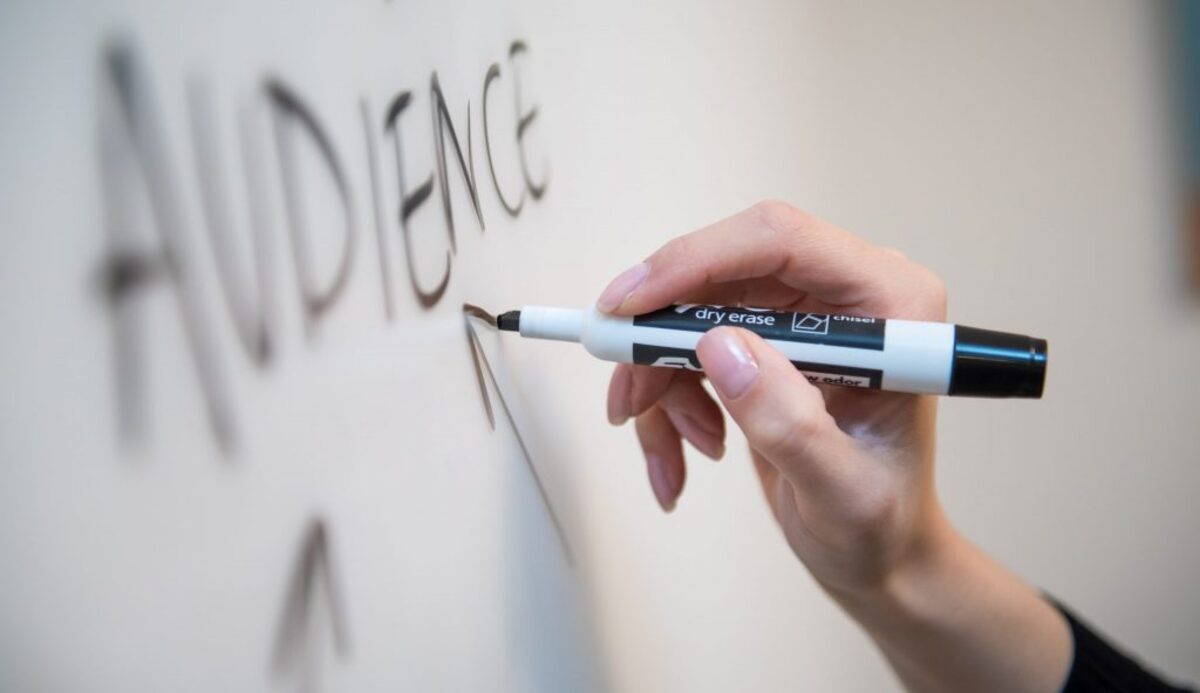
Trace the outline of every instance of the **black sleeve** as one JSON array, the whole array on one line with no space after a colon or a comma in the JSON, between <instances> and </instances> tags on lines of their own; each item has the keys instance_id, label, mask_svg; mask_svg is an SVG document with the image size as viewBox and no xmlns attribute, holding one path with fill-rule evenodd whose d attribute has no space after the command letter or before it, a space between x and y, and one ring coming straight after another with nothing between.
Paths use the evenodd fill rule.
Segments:
<instances>
[{"instance_id":1,"label":"black sleeve","mask_svg":"<svg viewBox=\"0 0 1200 693\"><path fill-rule=\"evenodd\" d=\"M1077 618L1074 614L1061 604L1051 600L1068 621L1074 645L1073 660L1062 693L1125 693L1129 692L1170 693L1188 692L1192 690L1171 685L1144 669L1138 662L1119 651Z\"/></svg>"}]
</instances>

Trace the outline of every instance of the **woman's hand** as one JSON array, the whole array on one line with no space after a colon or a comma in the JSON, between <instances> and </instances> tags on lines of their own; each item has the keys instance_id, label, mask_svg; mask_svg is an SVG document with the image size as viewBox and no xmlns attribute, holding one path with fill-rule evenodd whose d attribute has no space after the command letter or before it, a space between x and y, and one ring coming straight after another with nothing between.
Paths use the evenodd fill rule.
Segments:
<instances>
[{"instance_id":1,"label":"woman's hand","mask_svg":"<svg viewBox=\"0 0 1200 693\"><path fill-rule=\"evenodd\" d=\"M894 564L919 547L937 517L932 481L936 398L810 384L786 359L749 330L719 327L701 338L697 354L726 410L746 435L767 500L793 551L827 589L853 589L880 580ZM935 321L945 320L946 298L939 278L894 250L881 248L779 202L765 202L704 229L675 239L613 281L598 300L599 309L621 315L635 315L678 303L700 303ZM621 364L613 374L608 401L609 419L618 424L634 416L654 492L663 509L672 509L685 483L681 436L710 457L719 458L724 448L724 418L694 372Z\"/></svg>"},{"instance_id":2,"label":"woman's hand","mask_svg":"<svg viewBox=\"0 0 1200 693\"><path fill-rule=\"evenodd\" d=\"M1071 656L1070 633L1062 616L1027 585L992 561L952 529L940 508L933 485L936 403L935 397L813 385L783 356L750 331L725 327L709 331L700 339L696 352L721 403L746 436L767 501L790 546L822 586L869 632L908 688L933 691L1052 691L1064 680ZM680 302L936 321L946 319L946 293L939 278L892 249L879 247L779 202L764 202L711 226L673 240L613 280L596 302L601 311L634 316ZM672 510L685 484L682 438L715 460L724 453L725 428L721 410L692 371L624 365L616 367L608 393L608 417L616 425L634 417L654 493L664 510Z\"/></svg>"}]
</instances>

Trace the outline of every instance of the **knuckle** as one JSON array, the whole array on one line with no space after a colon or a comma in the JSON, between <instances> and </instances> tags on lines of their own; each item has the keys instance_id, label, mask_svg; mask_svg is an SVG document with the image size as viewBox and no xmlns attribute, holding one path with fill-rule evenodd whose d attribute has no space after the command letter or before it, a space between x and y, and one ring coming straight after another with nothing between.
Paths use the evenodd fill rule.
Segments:
<instances>
[{"instance_id":1,"label":"knuckle","mask_svg":"<svg viewBox=\"0 0 1200 693\"><path fill-rule=\"evenodd\" d=\"M785 202L775 199L766 199L755 204L752 208L754 214L762 225L771 230L781 234L793 234L801 231L810 225L811 217L800 210Z\"/></svg>"},{"instance_id":2,"label":"knuckle","mask_svg":"<svg viewBox=\"0 0 1200 693\"><path fill-rule=\"evenodd\" d=\"M947 310L948 292L944 280L933 271L921 265L922 285L921 302L938 316L943 316Z\"/></svg>"},{"instance_id":3,"label":"knuckle","mask_svg":"<svg viewBox=\"0 0 1200 693\"><path fill-rule=\"evenodd\" d=\"M673 238L668 241L653 254L650 259L651 265L660 264L666 259L668 265L677 262L689 256L692 243L691 234L684 234Z\"/></svg>"},{"instance_id":4,"label":"knuckle","mask_svg":"<svg viewBox=\"0 0 1200 693\"><path fill-rule=\"evenodd\" d=\"M893 309L897 314L893 317L909 317L915 319L938 320L944 319L947 310L948 292L945 282L937 273L925 266L905 259L902 265L896 266L897 281L903 282L895 287L900 289L895 298ZM883 248L888 255L894 255L890 248Z\"/></svg>"}]
</instances>

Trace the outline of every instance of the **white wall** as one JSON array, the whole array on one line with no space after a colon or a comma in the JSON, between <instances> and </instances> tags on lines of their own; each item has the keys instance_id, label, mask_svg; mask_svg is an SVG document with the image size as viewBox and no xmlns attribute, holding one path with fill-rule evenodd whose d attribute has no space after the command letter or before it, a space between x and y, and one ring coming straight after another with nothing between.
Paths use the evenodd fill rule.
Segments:
<instances>
[{"instance_id":1,"label":"white wall","mask_svg":"<svg viewBox=\"0 0 1200 693\"><path fill-rule=\"evenodd\" d=\"M1048 337L1052 373L1043 402L944 402L938 479L951 516L985 548L1168 673L1200 680L1200 561L1195 546L1198 437L1200 307L1184 298L1174 225L1160 32L1154 4L1133 2L979 3L620 2L408 3L381 0L179 4L132 2L12 3L0 9L0 94L3 346L0 350L0 549L7 576L0 594L0 678L7 687L231 690L294 689L304 673L271 669L276 630L305 522L325 517L352 638L348 657L330 646L330 624L318 624L309 682L326 690L562 690L595 685L619 691L882 690L896 683L865 637L823 597L777 536L740 445L718 465L696 458L679 508L664 518L653 501L632 433L603 422L607 368L568 346L483 338L483 345L576 555L573 569L563 562L515 436L498 407L494 433L485 418L458 307L466 300L494 310L529 302L586 303L610 277L666 240L767 197L783 198L931 265L948 280L953 320ZM151 435L140 448L122 447L114 425L111 322L89 285L104 249L102 192L95 161L100 45L116 30L137 39L156 82L193 234L203 229L185 109L188 77L210 78L226 132L265 74L283 75L314 102L344 156L363 233L346 297L312 335L302 326L279 208L275 206L284 353L263 373L241 358L210 264L200 263L214 336L226 359L244 445L231 461L214 444L169 292L150 300ZM514 37L530 42L523 85L542 108L532 144L551 174L546 197L509 220L483 176L484 233L479 233L452 172L458 245L446 297L425 312L407 289L404 253L392 228L396 305L390 322L382 310L358 99L366 94L377 113L399 87L417 91L410 175L434 166L427 128L429 71L437 69L457 123L471 100L477 169L483 166L478 96L488 64L504 61ZM418 221L417 271L435 277L447 248L436 193ZM511 143L497 150L503 183L519 186ZM591 636L574 615L579 601L590 607ZM323 197L315 209L332 225L337 207Z\"/></svg>"}]
</instances>

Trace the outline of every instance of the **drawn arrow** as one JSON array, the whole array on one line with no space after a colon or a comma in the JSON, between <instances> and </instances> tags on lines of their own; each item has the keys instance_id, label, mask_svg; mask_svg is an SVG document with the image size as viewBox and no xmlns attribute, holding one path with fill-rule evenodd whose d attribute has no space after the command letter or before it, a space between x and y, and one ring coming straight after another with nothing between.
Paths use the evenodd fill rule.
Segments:
<instances>
[{"instance_id":1,"label":"drawn arrow","mask_svg":"<svg viewBox=\"0 0 1200 693\"><path fill-rule=\"evenodd\" d=\"M495 430L495 415L486 383L489 379L497 395L497 399L508 421L520 448L525 463L532 477L546 512L550 518L561 548L569 565L574 565L574 559L564 530L533 462L532 457L502 392L475 330L473 319L494 326L495 318L479 307L464 303L463 307L465 327L474 366L486 415L491 429Z\"/></svg>"},{"instance_id":2,"label":"drawn arrow","mask_svg":"<svg viewBox=\"0 0 1200 693\"><path fill-rule=\"evenodd\" d=\"M350 653L348 632L344 615L344 604L341 598L340 581L336 575L330 555L328 533L323 519L316 517L309 522L300 546L299 556L287 591L277 632L273 661L273 669L276 676L294 678L299 691L310 693L319 690L319 672L321 633L314 626L315 603L323 596L328 609L334 647L339 659L345 659Z\"/></svg>"}]
</instances>

